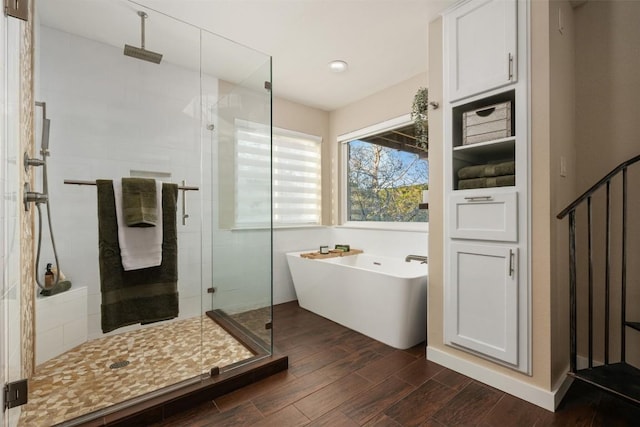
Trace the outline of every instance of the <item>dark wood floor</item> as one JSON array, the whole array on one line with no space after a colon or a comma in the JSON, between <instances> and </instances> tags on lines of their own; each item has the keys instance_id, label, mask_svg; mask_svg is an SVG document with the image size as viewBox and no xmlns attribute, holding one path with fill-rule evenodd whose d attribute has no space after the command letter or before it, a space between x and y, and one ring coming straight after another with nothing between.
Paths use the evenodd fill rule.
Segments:
<instances>
[{"instance_id":1,"label":"dark wood floor","mask_svg":"<svg viewBox=\"0 0 640 427\"><path fill-rule=\"evenodd\" d=\"M290 366L289 370L176 415L155 426L304 426L480 426L485 427L526 426L640 426L640 408L601 392L585 383L574 382L558 411L552 413L426 360L423 344L404 351L397 350L301 309L295 302L274 306L274 333L276 347L289 356Z\"/></svg>"}]
</instances>

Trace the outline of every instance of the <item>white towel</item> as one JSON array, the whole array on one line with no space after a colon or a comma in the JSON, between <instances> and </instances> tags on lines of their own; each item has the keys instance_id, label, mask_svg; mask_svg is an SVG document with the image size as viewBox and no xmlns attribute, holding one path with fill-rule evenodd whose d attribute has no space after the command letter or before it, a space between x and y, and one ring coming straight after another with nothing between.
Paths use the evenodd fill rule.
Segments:
<instances>
[{"instance_id":1,"label":"white towel","mask_svg":"<svg viewBox=\"0 0 640 427\"><path fill-rule=\"evenodd\" d=\"M158 266L162 263L162 243L163 239L162 226L162 181L156 181L157 201L156 207L157 211L157 223L155 227L147 227L143 228L135 227L128 227L125 222L122 210L122 181L114 178L113 183L119 242L123 268L126 271Z\"/></svg>"}]
</instances>

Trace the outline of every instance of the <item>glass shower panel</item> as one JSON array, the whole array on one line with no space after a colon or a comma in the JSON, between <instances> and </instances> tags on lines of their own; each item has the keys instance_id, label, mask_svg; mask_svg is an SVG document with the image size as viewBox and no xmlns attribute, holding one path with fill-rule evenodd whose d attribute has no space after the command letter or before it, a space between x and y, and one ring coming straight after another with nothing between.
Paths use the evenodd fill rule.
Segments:
<instances>
[{"instance_id":1,"label":"glass shower panel","mask_svg":"<svg viewBox=\"0 0 640 427\"><path fill-rule=\"evenodd\" d=\"M4 369L2 373L2 384L17 381L24 378L21 361L23 335L20 315L22 294L21 283L21 250L20 246L21 236L21 218L20 213L23 208L19 198L20 155L19 149L20 133L20 58L19 52L21 43L20 33L21 25L16 19L8 18L3 21L1 36L4 50L4 65L0 73L5 85L3 104L5 109L0 126L3 130L0 158L0 185L2 185L0 205L0 212L4 225L1 231L0 268L2 286L0 298L0 323L3 332L0 358ZM21 407L14 407L4 411L4 425L15 426L21 412Z\"/></svg>"},{"instance_id":2,"label":"glass shower panel","mask_svg":"<svg viewBox=\"0 0 640 427\"><path fill-rule=\"evenodd\" d=\"M271 317L272 297L271 222L271 60L269 56L205 32L202 38L203 60L203 75L214 75L218 77L217 86L203 84L204 92L204 110L209 117L204 140L211 143L210 163L202 168L208 176L202 180L210 183L209 192L213 205L208 220L211 231L211 242L203 242L203 254L211 256L206 270L210 273L203 285L211 288L207 305L203 309L251 352L251 357L227 366L233 368L272 352Z\"/></svg>"}]
</instances>

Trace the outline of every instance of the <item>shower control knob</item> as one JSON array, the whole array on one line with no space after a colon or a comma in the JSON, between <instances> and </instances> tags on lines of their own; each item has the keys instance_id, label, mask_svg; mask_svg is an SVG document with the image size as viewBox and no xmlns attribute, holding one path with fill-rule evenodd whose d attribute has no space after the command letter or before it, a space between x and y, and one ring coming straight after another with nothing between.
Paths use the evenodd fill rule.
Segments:
<instances>
[{"instance_id":1,"label":"shower control knob","mask_svg":"<svg viewBox=\"0 0 640 427\"><path fill-rule=\"evenodd\" d=\"M35 203L37 204L46 203L48 199L48 195L41 193L30 191L30 187L29 183L24 183L24 193L23 200L25 211L29 211L29 203Z\"/></svg>"},{"instance_id":2,"label":"shower control knob","mask_svg":"<svg viewBox=\"0 0 640 427\"><path fill-rule=\"evenodd\" d=\"M36 192L27 192L25 196L25 200L28 202L34 202L37 204L45 203L49 197L45 194L44 194Z\"/></svg>"},{"instance_id":3,"label":"shower control knob","mask_svg":"<svg viewBox=\"0 0 640 427\"><path fill-rule=\"evenodd\" d=\"M23 161L25 172L27 172L29 167L33 167L42 166L45 164L45 161L41 159L33 158L29 158L28 154L25 152L24 154Z\"/></svg>"}]
</instances>

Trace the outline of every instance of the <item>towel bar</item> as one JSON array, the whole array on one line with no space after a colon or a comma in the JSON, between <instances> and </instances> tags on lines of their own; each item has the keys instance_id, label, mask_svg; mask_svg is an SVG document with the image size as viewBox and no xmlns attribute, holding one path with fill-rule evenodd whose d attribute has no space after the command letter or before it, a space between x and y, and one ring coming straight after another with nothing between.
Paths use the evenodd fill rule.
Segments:
<instances>
[{"instance_id":1,"label":"towel bar","mask_svg":"<svg viewBox=\"0 0 640 427\"><path fill-rule=\"evenodd\" d=\"M65 179L63 184L80 185L88 185L95 186L96 182L94 181L80 180L73 180ZM178 190L189 191L199 191L199 187L195 186L190 186L180 185L182 186L178 186Z\"/></svg>"}]
</instances>

